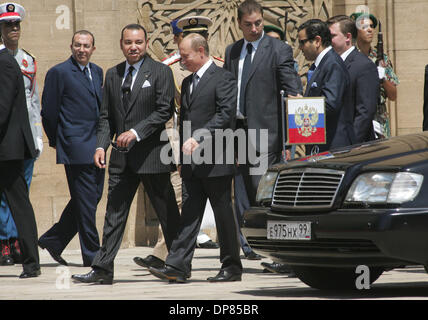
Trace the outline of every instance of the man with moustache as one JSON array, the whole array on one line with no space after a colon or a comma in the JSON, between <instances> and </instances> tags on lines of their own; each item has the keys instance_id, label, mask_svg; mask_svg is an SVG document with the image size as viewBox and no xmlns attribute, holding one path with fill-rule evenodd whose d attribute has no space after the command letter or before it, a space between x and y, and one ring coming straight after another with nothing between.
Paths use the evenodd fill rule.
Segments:
<instances>
[{"instance_id":1,"label":"man with moustache","mask_svg":"<svg viewBox=\"0 0 428 320\"><path fill-rule=\"evenodd\" d=\"M161 134L165 127L165 123L171 118L174 108L174 82L171 69L167 66L153 60L146 53L148 44L147 33L143 26L136 24L131 24L124 27L121 34L120 45L126 60L107 71L100 120L97 132L97 149L93 159L97 167L105 168L106 152L111 143L112 147L109 166L109 188L102 245L92 264L92 270L86 274L71 276L75 281L87 283L112 284L114 275L114 261L121 244L131 204L139 184L142 183L156 212L162 228L168 250L177 232L180 216L173 188L170 179L170 172L175 169L173 163L162 163L161 158L161 151L170 142L161 140Z\"/></svg>"},{"instance_id":2,"label":"man with moustache","mask_svg":"<svg viewBox=\"0 0 428 320\"><path fill-rule=\"evenodd\" d=\"M101 198L103 190L105 170L98 168L94 165L92 157L96 146L96 130L98 123L102 96L103 70L89 60L95 50L95 39L92 33L86 30L80 30L73 35L70 47L72 55L68 60L53 67L47 72L42 99L42 123L49 141L49 145L56 150L57 163L64 165L71 198L57 223L40 237L39 246L48 251L54 260L63 265L68 264L60 255L71 240L78 232L80 242L83 265L90 266L99 248L99 236L96 227L96 213L97 205Z\"/></svg>"},{"instance_id":3,"label":"man with moustache","mask_svg":"<svg viewBox=\"0 0 428 320\"><path fill-rule=\"evenodd\" d=\"M331 32L326 23L318 19L311 19L299 26L298 31L299 47L308 61L314 61L308 72L308 80L304 96L307 97L325 97L326 135L326 144L313 146L312 149L306 150L307 154L314 152L320 152L353 144L356 140L353 128L353 119L354 111L353 106L350 100L350 78L346 65L338 54L332 49L331 42Z\"/></svg>"}]
</instances>

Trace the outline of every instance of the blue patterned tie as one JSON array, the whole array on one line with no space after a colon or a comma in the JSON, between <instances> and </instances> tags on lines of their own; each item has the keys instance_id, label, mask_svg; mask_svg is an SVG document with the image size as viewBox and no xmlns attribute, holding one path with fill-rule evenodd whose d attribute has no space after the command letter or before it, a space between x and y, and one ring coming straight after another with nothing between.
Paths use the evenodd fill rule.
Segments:
<instances>
[{"instance_id":1,"label":"blue patterned tie","mask_svg":"<svg viewBox=\"0 0 428 320\"><path fill-rule=\"evenodd\" d=\"M307 80L308 80L307 82L309 83L312 77L313 73L314 73L316 68L315 63L313 63L308 71L307 76Z\"/></svg>"}]
</instances>

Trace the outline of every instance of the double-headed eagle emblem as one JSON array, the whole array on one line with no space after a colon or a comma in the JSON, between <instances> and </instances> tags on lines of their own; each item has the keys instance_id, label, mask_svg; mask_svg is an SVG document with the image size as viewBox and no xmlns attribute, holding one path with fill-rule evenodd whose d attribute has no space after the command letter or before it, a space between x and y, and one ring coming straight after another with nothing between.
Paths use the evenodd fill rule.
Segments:
<instances>
[{"instance_id":1,"label":"double-headed eagle emblem","mask_svg":"<svg viewBox=\"0 0 428 320\"><path fill-rule=\"evenodd\" d=\"M315 126L318 121L319 116L316 108L306 106L297 108L295 115L295 122L298 128L298 133L305 137L309 137L318 130Z\"/></svg>"}]
</instances>

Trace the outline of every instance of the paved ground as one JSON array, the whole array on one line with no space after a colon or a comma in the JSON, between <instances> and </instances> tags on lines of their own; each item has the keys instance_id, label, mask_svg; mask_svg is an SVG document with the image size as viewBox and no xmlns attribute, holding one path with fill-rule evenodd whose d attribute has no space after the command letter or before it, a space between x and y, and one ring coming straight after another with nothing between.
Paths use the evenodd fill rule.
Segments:
<instances>
[{"instance_id":1,"label":"paved ground","mask_svg":"<svg viewBox=\"0 0 428 320\"><path fill-rule=\"evenodd\" d=\"M281 300L370 299L428 299L428 276L422 267L413 267L385 272L373 286L370 290L366 290L354 292L331 292L327 293L309 288L296 278L289 278L283 275L263 273L259 261L250 261L243 259L244 273L242 282L224 283L208 283L205 278L215 275L219 269L218 249L196 249L191 280L185 284L171 284L161 281L154 277L146 270L136 265L132 260L134 256L145 256L151 253L153 249L146 247L133 248L120 250L115 266L115 280L113 285L90 285L73 283L70 279L71 274L87 273L90 269L81 266L80 251L76 250L64 252L63 257L70 263L69 267L60 266L52 260L45 250L40 251L42 273L41 277L30 279L19 279L18 277L22 270L21 265L0 267L0 300L136 300L157 300L174 302L172 300L247 300L252 303L256 300ZM266 259L261 261L270 261Z\"/></svg>"}]
</instances>

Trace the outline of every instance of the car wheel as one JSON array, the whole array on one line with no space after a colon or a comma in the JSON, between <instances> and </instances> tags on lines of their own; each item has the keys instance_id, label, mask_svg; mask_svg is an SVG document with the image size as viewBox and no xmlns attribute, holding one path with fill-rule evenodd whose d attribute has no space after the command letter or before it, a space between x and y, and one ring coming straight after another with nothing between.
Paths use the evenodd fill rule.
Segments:
<instances>
[{"instance_id":1,"label":"car wheel","mask_svg":"<svg viewBox=\"0 0 428 320\"><path fill-rule=\"evenodd\" d=\"M356 289L356 280L360 275L356 273L355 268L337 268L319 267L297 266L293 266L292 268L298 278L303 282L313 288L324 290L335 290L339 289L348 290ZM383 272L385 270L380 267L370 267L370 284L377 280Z\"/></svg>"}]
</instances>

